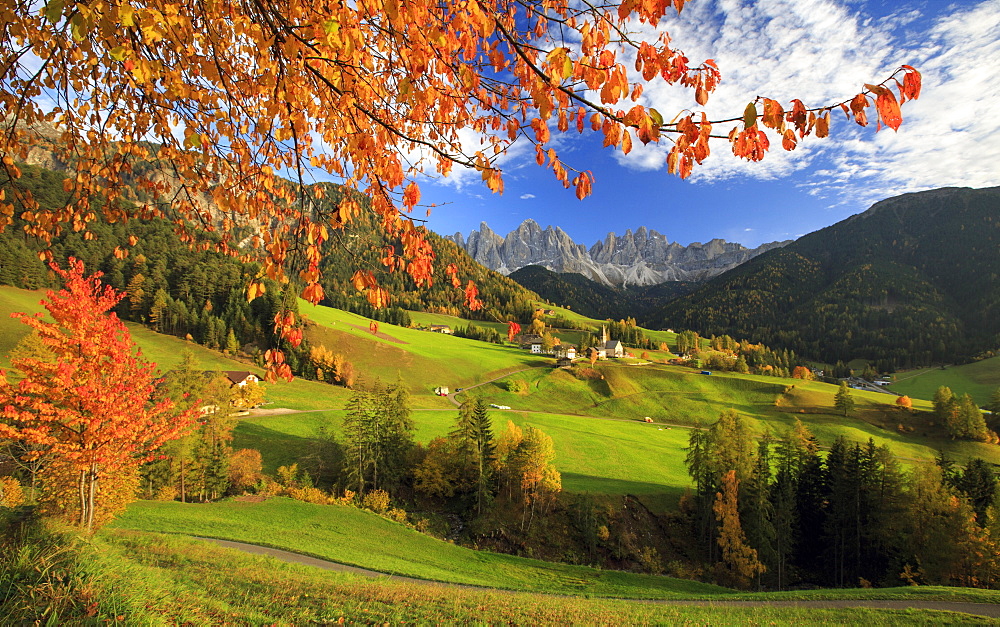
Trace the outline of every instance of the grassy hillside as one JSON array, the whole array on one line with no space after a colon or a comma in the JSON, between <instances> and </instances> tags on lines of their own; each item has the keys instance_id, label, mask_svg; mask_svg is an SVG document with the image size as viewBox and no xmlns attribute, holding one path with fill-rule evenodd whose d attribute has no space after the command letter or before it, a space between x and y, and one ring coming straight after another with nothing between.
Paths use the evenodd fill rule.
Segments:
<instances>
[{"instance_id":1,"label":"grassy hillside","mask_svg":"<svg viewBox=\"0 0 1000 627\"><path fill-rule=\"evenodd\" d=\"M475 394L490 403L511 406L511 411L492 410L495 431L503 430L506 420L537 426L554 438L557 466L564 475L564 489L569 492L613 495L636 494L654 510L672 509L689 483L683 463L688 430L672 425L695 426L712 423L722 411L732 408L746 416L755 432L780 435L799 417L827 447L837 436L889 445L903 460L930 461L942 450L961 462L973 455L1000 463L1000 452L986 444L952 441L924 415L897 411L892 395L854 391L858 409L846 418L833 410L834 385L721 372L707 377L687 368L660 365L632 366L601 362L593 379L549 366L552 360L515 349L381 323L378 337L371 335L366 318L338 310L303 305L304 312L314 324L307 329L310 340L325 343L348 356L363 374L391 381L401 376L412 390L417 440L425 443L452 430L456 412L449 400L431 394L434 386L464 387L498 378L459 396L462 400ZM288 408L311 413L247 417L235 429L233 447L261 449L267 471L295 462L309 451L321 426L339 435L349 389L298 379L294 382L267 386L268 408ZM176 337L157 334L136 325L129 326L144 354L166 370L179 363L181 349L192 349L206 369L255 369ZM38 311L39 293L0 287L0 343L12 347L27 328L3 314L16 310ZM939 372L971 380L974 373L988 381L995 359ZM514 377L528 383L524 394L509 393L504 384ZM937 372L927 372L914 380L934 381L931 388L937 388ZM917 400L914 409L929 410L929 403ZM643 424L643 417L651 416L656 424Z\"/></svg>"},{"instance_id":2,"label":"grassy hillside","mask_svg":"<svg viewBox=\"0 0 1000 627\"><path fill-rule=\"evenodd\" d=\"M958 366L928 368L900 373L896 375L896 382L889 387L894 391L911 397L930 400L939 386L947 386L958 395L969 393L981 407L989 402L991 396L1000 386L1000 356Z\"/></svg>"},{"instance_id":3,"label":"grassy hillside","mask_svg":"<svg viewBox=\"0 0 1000 627\"><path fill-rule=\"evenodd\" d=\"M313 324L306 327L306 337L310 343L326 345L332 351L344 354L364 377L377 377L386 382L395 381L400 375L413 393L431 394L434 387L445 386L453 388L467 386L510 371L541 365L551 360L510 347L505 347L452 336L381 323L378 336L373 336L369 330L370 319L339 310L300 303L300 310Z\"/></svg>"},{"instance_id":4,"label":"grassy hillside","mask_svg":"<svg viewBox=\"0 0 1000 627\"><path fill-rule=\"evenodd\" d=\"M254 624L293 625L349 622L436 624L455 623L543 625L552 624L826 624L905 625L937 623L958 624L988 624L988 619L941 611L726 604L722 600L750 598L773 600L859 599L942 600L996 603L996 592L969 589L918 587L876 590L812 591L759 595L692 593L689 597L709 600L701 603L660 603L484 590L377 579L287 563L271 557L252 555L182 536L113 529L106 529L85 542L63 533L42 537L38 534L1 555L5 568L0 570L0 581L7 586L5 616L15 624L195 624L199 625Z\"/></svg>"},{"instance_id":5,"label":"grassy hillside","mask_svg":"<svg viewBox=\"0 0 1000 627\"><path fill-rule=\"evenodd\" d=\"M436 539L365 511L350 507L315 505L284 498L273 498L261 503L233 501L194 505L175 502L141 502L133 504L126 513L112 524L111 528L178 533L235 540L277 547L378 571L419 578L499 588L555 593L640 598L675 598L682 595L726 593L725 589L692 581L552 563L469 549Z\"/></svg>"},{"instance_id":6,"label":"grassy hillside","mask_svg":"<svg viewBox=\"0 0 1000 627\"><path fill-rule=\"evenodd\" d=\"M191 349L204 369L233 370L252 370L260 374L261 370L246 363L228 358L218 352L175 337L156 333L136 323L125 322L129 332L146 359L157 364L162 373L180 364L182 349ZM29 328L18 320L10 318L10 312L36 313L45 311L40 304L45 295L45 291L35 291L23 290L7 286L0 286L0 365L9 366L8 356L11 349L29 332Z\"/></svg>"}]
</instances>

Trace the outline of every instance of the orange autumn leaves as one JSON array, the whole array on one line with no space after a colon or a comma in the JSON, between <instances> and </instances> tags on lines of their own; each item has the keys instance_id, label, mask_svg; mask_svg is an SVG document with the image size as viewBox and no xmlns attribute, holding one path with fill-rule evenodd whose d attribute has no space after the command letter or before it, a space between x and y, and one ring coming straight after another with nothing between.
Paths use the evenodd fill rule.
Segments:
<instances>
[{"instance_id":1,"label":"orange autumn leaves","mask_svg":"<svg viewBox=\"0 0 1000 627\"><path fill-rule=\"evenodd\" d=\"M921 74L910 65L904 65L888 79L879 85L865 84L865 90L849 100L838 104L808 110L801 100L792 100L790 109L786 112L778 101L767 98L759 98L747 105L742 121L742 131L738 125L730 131L729 137L733 152L736 156L753 161L760 161L769 147L769 141L761 125L777 132L782 141L782 148L788 151L794 150L799 140L811 134L819 138L828 137L830 127L830 112L839 106L848 118L863 126L868 126L868 109L874 104L879 131L883 124L896 131L902 123L900 104L919 97L921 88ZM894 83L899 93L898 100L890 87ZM691 170L678 170L682 177L687 175ZM762 104L763 112L758 112L757 103Z\"/></svg>"},{"instance_id":2,"label":"orange autumn leaves","mask_svg":"<svg viewBox=\"0 0 1000 627\"><path fill-rule=\"evenodd\" d=\"M42 6L30 3L0 4L1 46L25 50L44 62L44 73L14 62L0 66L0 108L22 122L0 134L0 176L16 181L30 152L41 145L71 167L65 205L47 210L17 185L0 202L0 228L23 218L27 234L47 240L69 229L93 238L92 223L157 218L172 219L185 242L260 261L263 271L247 288L248 299L262 295L265 277L280 283L301 282L301 296L314 304L324 299L319 261L332 238L342 235L362 212L369 212L394 244L381 259L386 271L406 273L418 287L433 279L436 256L412 216L423 200L417 180L421 173L447 175L456 164L479 172L486 188L501 194L505 184L499 158L513 140L534 143L537 163L582 200L592 193L594 174L564 161L557 152L554 132L600 133L605 145L630 152L634 142L672 141L667 170L685 177L709 156L713 128L741 119L714 120L684 111L670 119L653 108L634 105L650 82L659 81L689 90L694 103L705 106L723 75L713 60L691 61L663 31L656 41L641 41L629 31L634 22L658 26L664 17L683 8L683 0L624 0L617 4L565 3L552 0L355 0L277 0L265 3L133 0L93 0L82 4L52 0ZM808 135L828 133L830 105L808 110L793 102L788 111L758 98L762 112L728 135L735 154L756 161L771 147L761 126L777 131L786 150ZM899 127L898 105L919 95L919 75L906 65L901 73L843 104L860 124L873 103L881 126ZM374 307L388 306L391 296L371 269L358 269L352 281ZM324 186L308 186L313 169L348 189L339 203L323 203ZM453 273L447 276L471 309L481 306L477 286Z\"/></svg>"},{"instance_id":3,"label":"orange autumn leaves","mask_svg":"<svg viewBox=\"0 0 1000 627\"><path fill-rule=\"evenodd\" d=\"M64 290L48 292L44 304L53 322L46 322L40 315L12 314L33 329L53 359L26 357L12 360L22 378L15 383L7 381L0 370L0 437L36 445L28 455L47 456L46 472L58 470L58 474L45 475L58 510L74 512L75 524L90 531L106 519L109 490L118 481L134 475L137 483L137 469L162 443L180 436L189 429L198 413L197 408L178 411L170 400L155 400L155 365L144 360L136 350L125 325L110 310L125 296L100 283L100 273L85 278L83 263L70 257L68 270L50 266L65 282ZM134 486L117 496L126 501L135 494Z\"/></svg>"}]
</instances>

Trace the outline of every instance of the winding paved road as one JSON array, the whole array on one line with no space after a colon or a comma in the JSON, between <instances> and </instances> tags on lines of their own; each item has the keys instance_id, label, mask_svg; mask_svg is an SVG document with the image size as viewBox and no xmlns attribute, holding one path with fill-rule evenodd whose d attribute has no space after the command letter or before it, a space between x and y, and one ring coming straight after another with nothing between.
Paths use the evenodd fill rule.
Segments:
<instances>
[{"instance_id":1,"label":"winding paved road","mask_svg":"<svg viewBox=\"0 0 1000 627\"><path fill-rule=\"evenodd\" d=\"M674 600L618 599L633 602L678 605L713 606L738 605L748 607L804 607L826 609L859 608L892 609L919 609L949 611L1000 619L1000 604L913 600L805 600L783 601L701 600L682 601ZM351 566L283 550L240 542L194 536L195 538L225 547L259 555L269 556L290 563L317 567L322 569L431 586L505 592L513 591L463 584L427 580L385 573Z\"/></svg>"}]
</instances>

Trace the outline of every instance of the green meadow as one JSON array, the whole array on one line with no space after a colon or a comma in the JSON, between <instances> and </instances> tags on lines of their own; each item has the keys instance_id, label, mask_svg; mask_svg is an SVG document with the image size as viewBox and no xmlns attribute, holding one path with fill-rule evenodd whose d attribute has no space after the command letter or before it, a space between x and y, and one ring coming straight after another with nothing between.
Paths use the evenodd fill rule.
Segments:
<instances>
[{"instance_id":1,"label":"green meadow","mask_svg":"<svg viewBox=\"0 0 1000 627\"><path fill-rule=\"evenodd\" d=\"M986 405L995 391L1000 387L1000 356L957 366L927 368L899 373L895 374L895 382L888 387L895 392L917 398L931 400L938 387L947 385L956 395L969 394L981 406Z\"/></svg>"},{"instance_id":2,"label":"green meadow","mask_svg":"<svg viewBox=\"0 0 1000 627\"><path fill-rule=\"evenodd\" d=\"M813 431L822 446L829 446L838 436L861 442L871 439L878 445L886 445L905 463L930 462L942 451L960 462L974 456L1000 463L1000 452L986 444L951 440L929 418L930 403L914 400L915 413L896 408L894 395L853 390L857 407L847 418L833 409L836 386L824 383L722 372L707 376L689 368L659 364L624 365L625 361L599 363L588 375L588 364L577 366L576 372L551 367L552 360L512 348L382 324L378 330L393 339L372 336L364 317L316 306L311 311L310 337L329 337L341 347L355 346L350 354L360 363L366 363L365 351L382 355L382 379L392 368L419 393L413 396L415 436L423 444L452 430L457 411L448 400L426 393L441 379L462 381L465 386L497 378L457 395L460 401L477 397L512 410L491 410L495 433L503 429L507 420L540 428L553 438L564 490L574 493L639 496L654 512L673 509L689 483L683 460L690 428L708 426L725 410L736 409L757 433L780 437L799 418ZM338 437L342 435L343 405L350 391L298 380L295 385L270 385L269 398L274 406L314 412L245 418L235 430L234 446L261 449L267 470L295 462L308 449L322 426ZM428 313L422 323L449 324L445 316ZM507 389L509 380L522 380L525 390L516 393ZM642 422L647 415L655 421L652 425ZM454 370L462 364L465 373Z\"/></svg>"},{"instance_id":3,"label":"green meadow","mask_svg":"<svg viewBox=\"0 0 1000 627\"><path fill-rule=\"evenodd\" d=\"M369 328L370 320L356 314L301 302L300 310L312 324L306 326L306 336L310 342L327 346L330 350L343 354L365 378L378 378L384 382L394 382L400 377L414 394L431 394L435 387L445 386L453 389L478 383L492 377L518 370L543 365L551 360L511 347L490 344L453 336L380 323L378 335L373 335Z\"/></svg>"},{"instance_id":4,"label":"green meadow","mask_svg":"<svg viewBox=\"0 0 1000 627\"><path fill-rule=\"evenodd\" d=\"M497 378L459 395L459 401L477 396L489 403L510 406L512 411L492 410L495 432L503 429L507 420L536 426L553 437L565 491L579 493L640 496L654 512L672 508L689 483L683 462L689 427L705 426L730 407L745 417L755 431L779 436L800 418L826 447L838 436L888 445L905 462L930 461L941 451L960 461L976 456L1000 463L1000 452L987 444L952 441L922 413L904 412L894 407L894 396L853 390L858 408L847 418L832 410L835 385L725 372L706 376L686 367L602 362L588 375L551 367L552 360L516 349L381 323L378 336L372 336L366 318L338 310L302 304L309 321L308 336L346 354L364 376L391 382L402 377L413 393L415 437L425 443L452 430L456 412L450 400L431 394L434 386L465 387ZM349 389L304 380L267 385L267 408L286 408L304 413L244 417L234 432L233 447L260 449L267 472L299 460L313 445L321 427L339 436ZM145 355L165 371L178 364L182 349L192 350L205 369L260 369L183 340L129 324L130 331ZM0 343L4 356L27 331L27 327L8 316L11 311L39 312L41 293L0 287ZM952 377L951 382L988 380L996 359L925 373L911 380L931 382L935 390L941 375ZM505 389L509 379L521 379L528 387L519 394ZM441 323L446 316L418 314L425 323ZM929 411L929 402L915 400L914 409ZM641 422L649 415L655 424Z\"/></svg>"},{"instance_id":5,"label":"green meadow","mask_svg":"<svg viewBox=\"0 0 1000 627\"><path fill-rule=\"evenodd\" d=\"M553 563L465 548L426 535L366 511L346 506L308 504L286 498L273 498L259 503L231 500L205 504L143 501L134 504L108 528L185 534L240 541L279 548L359 567L417 578L495 588L567 594L637 598L676 598L680 596L727 593L727 589L687 580Z\"/></svg>"},{"instance_id":6,"label":"green meadow","mask_svg":"<svg viewBox=\"0 0 1000 627\"><path fill-rule=\"evenodd\" d=\"M358 623L469 624L639 624L726 625L730 624L882 626L924 624L991 624L991 619L946 611L850 608L852 600L887 599L920 601L931 600L995 603L999 600L993 591L952 588L917 587L875 590L824 590L754 595L737 595L699 584L680 583L672 598L703 600L653 601L615 599L471 588L374 578L288 563L272 557L253 555L181 535L105 528L91 539L82 539L64 531L35 531L28 544L14 545L0 555L0 586L11 593L3 607L6 620L15 624L224 625L228 624L283 625ZM809 606L767 605L772 601L810 601L831 599L846 601L845 607L828 608ZM757 599L755 604L740 603L744 599ZM545 572L547 582L555 578Z\"/></svg>"}]
</instances>

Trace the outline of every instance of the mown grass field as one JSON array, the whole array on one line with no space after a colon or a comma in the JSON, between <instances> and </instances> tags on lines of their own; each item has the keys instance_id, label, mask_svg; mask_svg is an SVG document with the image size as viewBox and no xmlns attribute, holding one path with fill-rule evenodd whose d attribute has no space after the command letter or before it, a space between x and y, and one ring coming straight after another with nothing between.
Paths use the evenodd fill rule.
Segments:
<instances>
[{"instance_id":1,"label":"mown grass field","mask_svg":"<svg viewBox=\"0 0 1000 627\"><path fill-rule=\"evenodd\" d=\"M331 350L345 355L365 378L377 377L384 382L394 382L400 376L414 394L431 395L434 387L443 386L454 388L467 386L500 374L545 363L546 359L518 349L383 323L379 323L379 336L372 335L369 329L370 320L352 313L302 303L299 310L316 325L307 326L306 335L310 342L325 345Z\"/></svg>"},{"instance_id":2,"label":"mown grass field","mask_svg":"<svg viewBox=\"0 0 1000 627\"><path fill-rule=\"evenodd\" d=\"M931 400L939 386L948 386L956 395L969 394L981 406L986 405L990 400L991 395L1000 387L1000 356L957 366L937 367L904 372L896 374L896 382L888 387L893 391L916 398Z\"/></svg>"},{"instance_id":3,"label":"mown grass field","mask_svg":"<svg viewBox=\"0 0 1000 627\"><path fill-rule=\"evenodd\" d=\"M187 534L234 540L275 547L374 570L418 578L513 590L635 598L674 598L684 595L727 593L726 589L692 581L553 563L469 549L436 539L366 511L346 506L315 505L284 498L273 498L260 503L231 500L206 504L144 501L131 505L125 514L111 524L110 528Z\"/></svg>"},{"instance_id":4,"label":"mown grass field","mask_svg":"<svg viewBox=\"0 0 1000 627\"><path fill-rule=\"evenodd\" d=\"M0 583L8 593L3 609L9 621L19 624L207 625L242 624L296 625L341 623L488 624L542 625L559 624L698 624L839 625L990 624L990 619L941 611L731 605L720 601L749 598L745 595L698 593L677 596L711 600L707 602L658 603L474 589L373 578L286 563L275 558L252 555L183 536L106 528L86 541L64 533L48 538L36 538L1 555ZM779 595L759 595L766 599L868 599L872 598L996 602L996 593L976 590L919 587L885 590L810 591Z\"/></svg>"}]
</instances>

